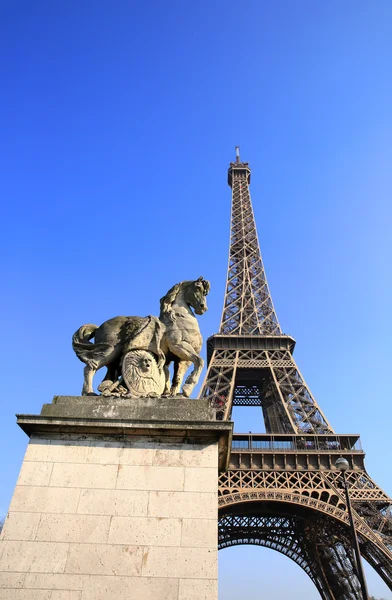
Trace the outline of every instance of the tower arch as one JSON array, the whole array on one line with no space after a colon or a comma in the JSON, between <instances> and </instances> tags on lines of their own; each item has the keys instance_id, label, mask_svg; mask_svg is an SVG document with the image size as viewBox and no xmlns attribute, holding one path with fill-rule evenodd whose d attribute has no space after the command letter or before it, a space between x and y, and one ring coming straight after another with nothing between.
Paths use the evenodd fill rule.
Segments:
<instances>
[{"instance_id":1,"label":"tower arch","mask_svg":"<svg viewBox=\"0 0 392 600\"><path fill-rule=\"evenodd\" d=\"M239 500L238 495L232 502L221 507L219 512L218 531L218 550L241 545L255 545L272 549L288 557L304 570L318 590L323 600L329 600L362 598L360 583L355 570L349 523L344 519L331 514L320 506L316 509L310 502L296 506L295 511L288 500L245 498ZM389 587L391 583L391 572L380 568L382 563L382 553L372 539L361 533L360 538L362 554Z\"/></svg>"}]
</instances>

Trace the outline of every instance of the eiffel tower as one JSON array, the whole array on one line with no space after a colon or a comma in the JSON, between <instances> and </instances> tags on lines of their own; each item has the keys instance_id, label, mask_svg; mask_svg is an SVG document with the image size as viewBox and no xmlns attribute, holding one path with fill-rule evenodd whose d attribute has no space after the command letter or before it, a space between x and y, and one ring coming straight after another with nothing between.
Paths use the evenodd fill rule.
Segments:
<instances>
[{"instance_id":1,"label":"eiffel tower","mask_svg":"<svg viewBox=\"0 0 392 600\"><path fill-rule=\"evenodd\" d=\"M352 545L350 525L341 474L335 465L336 459L343 456L349 463L346 479L361 554L392 590L392 499L368 476L358 434L336 434L306 383L293 357L295 341L291 336L283 334L273 304L260 252L249 188L251 172L248 163L242 161L237 147L236 161L229 164L228 182L232 190L231 235L225 299L219 333L210 337L207 342L208 369L200 394L201 398L209 398L217 413L217 419L230 420L234 406L261 408L266 434L234 434L228 470L219 476L219 548L245 544L254 544L274 549L289 557L305 570L325 600L359 600L363 598Z\"/></svg>"}]
</instances>

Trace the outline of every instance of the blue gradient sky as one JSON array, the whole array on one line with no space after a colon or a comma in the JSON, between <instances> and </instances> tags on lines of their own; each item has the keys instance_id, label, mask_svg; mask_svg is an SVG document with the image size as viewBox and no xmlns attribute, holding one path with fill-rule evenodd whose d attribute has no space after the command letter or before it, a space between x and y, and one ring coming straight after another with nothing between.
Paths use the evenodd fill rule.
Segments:
<instances>
[{"instance_id":1,"label":"blue gradient sky","mask_svg":"<svg viewBox=\"0 0 392 600\"><path fill-rule=\"evenodd\" d=\"M218 329L224 292L229 232L230 194L225 174L236 143L252 168L252 195L262 250L275 305L283 329L297 339L296 359L314 394L337 432L360 432L370 474L387 492L392 493L390 458L391 437L390 360L391 261L392 5L389 0L316 3L312 0L175 2L1 0L0 5L1 97L1 166L0 191L3 202L0 247L3 268L1 301L2 411L0 446L2 465L0 513L5 515L28 439L15 425L15 413L35 413L56 394L79 394L83 367L72 354L71 335L84 322L101 322L117 314L157 314L159 298L177 281L203 275L212 282L208 313L199 320L205 339ZM220 552L221 600L319 597L309 579L293 562L271 551L245 547ZM236 415L236 430L261 429L250 412ZM378 577L369 574L370 592L392 599Z\"/></svg>"}]
</instances>

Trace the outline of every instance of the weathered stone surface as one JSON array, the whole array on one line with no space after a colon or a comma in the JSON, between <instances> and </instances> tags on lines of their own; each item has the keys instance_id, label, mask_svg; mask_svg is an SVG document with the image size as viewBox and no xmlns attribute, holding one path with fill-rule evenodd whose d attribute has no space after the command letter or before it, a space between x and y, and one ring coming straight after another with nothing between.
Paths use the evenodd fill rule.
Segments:
<instances>
[{"instance_id":1,"label":"weathered stone surface","mask_svg":"<svg viewBox=\"0 0 392 600\"><path fill-rule=\"evenodd\" d=\"M83 600L115 600L129 597L142 600L178 600L178 580L174 579L153 577L110 577L92 576L85 584L83 591Z\"/></svg>"},{"instance_id":2,"label":"weathered stone surface","mask_svg":"<svg viewBox=\"0 0 392 600\"><path fill-rule=\"evenodd\" d=\"M107 543L110 524L110 516L82 515L62 515L42 514L35 539L38 541L51 542L77 542L89 544L98 543Z\"/></svg>"},{"instance_id":3,"label":"weathered stone surface","mask_svg":"<svg viewBox=\"0 0 392 600\"><path fill-rule=\"evenodd\" d=\"M218 524L217 519L183 519L182 528L181 545L185 547L204 548L211 548L216 550L218 541Z\"/></svg>"},{"instance_id":4,"label":"weathered stone surface","mask_svg":"<svg viewBox=\"0 0 392 600\"><path fill-rule=\"evenodd\" d=\"M53 469L50 481L50 487L57 487L86 488L114 489L117 477L117 467L114 465L105 465L89 464L85 465L79 464L77 470L72 463L55 463Z\"/></svg>"},{"instance_id":5,"label":"weathered stone surface","mask_svg":"<svg viewBox=\"0 0 392 600\"><path fill-rule=\"evenodd\" d=\"M58 590L53 590L52 593L51 600L81 600L82 598L82 591L59 590Z\"/></svg>"},{"instance_id":6,"label":"weathered stone surface","mask_svg":"<svg viewBox=\"0 0 392 600\"><path fill-rule=\"evenodd\" d=\"M48 463L38 462L29 462L25 461L22 466L18 480L16 485L25 485L44 486L48 485L52 473L53 463L47 462Z\"/></svg>"},{"instance_id":7,"label":"weathered stone surface","mask_svg":"<svg viewBox=\"0 0 392 600\"><path fill-rule=\"evenodd\" d=\"M81 491L79 503L77 510L78 514L88 514L118 516L135 517L147 516L147 509L149 496L148 491L118 490L106 490L103 494L101 489L88 489Z\"/></svg>"},{"instance_id":8,"label":"weathered stone surface","mask_svg":"<svg viewBox=\"0 0 392 600\"><path fill-rule=\"evenodd\" d=\"M65 572L75 574L108 575L133 576L139 576L141 572L143 551L142 547L137 547L129 545L93 544L71 544L69 550Z\"/></svg>"},{"instance_id":9,"label":"weathered stone surface","mask_svg":"<svg viewBox=\"0 0 392 600\"><path fill-rule=\"evenodd\" d=\"M40 589L63 590L75 591L82 590L84 582L89 578L86 576L72 574L54 573L27 573L25 576L24 587L27 589Z\"/></svg>"},{"instance_id":10,"label":"weathered stone surface","mask_svg":"<svg viewBox=\"0 0 392 600\"><path fill-rule=\"evenodd\" d=\"M91 418L132 419L151 421L215 421L215 412L206 399L198 400L192 400L184 398L140 398L124 399L111 397L71 396L55 396L51 404L44 404L41 411L41 415L46 416Z\"/></svg>"},{"instance_id":11,"label":"weathered stone surface","mask_svg":"<svg viewBox=\"0 0 392 600\"><path fill-rule=\"evenodd\" d=\"M76 445L75 439L71 440L62 439L58 436L54 439L46 439L42 436L32 435L31 439L26 451L25 458L25 462L48 462L52 463L57 462L69 462L74 464L87 462L87 456L90 449L89 442L85 442L80 439Z\"/></svg>"},{"instance_id":12,"label":"weathered stone surface","mask_svg":"<svg viewBox=\"0 0 392 600\"><path fill-rule=\"evenodd\" d=\"M57 591L53 591L50 600L81 600L82 596L82 592L80 591L75 591L55 590Z\"/></svg>"},{"instance_id":13,"label":"weathered stone surface","mask_svg":"<svg viewBox=\"0 0 392 600\"><path fill-rule=\"evenodd\" d=\"M179 591L178 600L217 600L218 596L218 584L216 579L207 580L197 579L180 579L179 584Z\"/></svg>"},{"instance_id":14,"label":"weathered stone surface","mask_svg":"<svg viewBox=\"0 0 392 600\"><path fill-rule=\"evenodd\" d=\"M215 550L204 548L151 547L153 548L146 548L144 552L142 573L144 576L190 578L212 579L217 577L217 548Z\"/></svg>"},{"instance_id":15,"label":"weathered stone surface","mask_svg":"<svg viewBox=\"0 0 392 600\"><path fill-rule=\"evenodd\" d=\"M41 514L39 513L10 512L9 511L4 529L3 539L17 541L27 540L32 540L35 538Z\"/></svg>"},{"instance_id":16,"label":"weathered stone surface","mask_svg":"<svg viewBox=\"0 0 392 600\"><path fill-rule=\"evenodd\" d=\"M147 468L143 466L123 466L118 472L116 487L119 489L142 490L155 490L182 491L184 488L184 468L180 467L175 467L151 466Z\"/></svg>"},{"instance_id":17,"label":"weathered stone surface","mask_svg":"<svg viewBox=\"0 0 392 600\"><path fill-rule=\"evenodd\" d=\"M131 438L127 443L123 442L100 442L96 441L92 442L87 455L87 463L100 464L110 464L134 466L151 466L154 452L151 445L147 448L145 443L144 447L140 447L137 441L133 442Z\"/></svg>"},{"instance_id":18,"label":"weathered stone surface","mask_svg":"<svg viewBox=\"0 0 392 600\"><path fill-rule=\"evenodd\" d=\"M201 443L199 444L188 444L179 448L178 444L165 444L157 445L157 449L153 461L154 466L173 466L196 467L211 467L211 464L216 464L218 460L218 451L216 443L209 443L205 444Z\"/></svg>"},{"instance_id":19,"label":"weathered stone surface","mask_svg":"<svg viewBox=\"0 0 392 600\"><path fill-rule=\"evenodd\" d=\"M12 541L2 540L1 571L28 572L33 572L60 573L64 571L69 545L64 543L51 543L45 542L39 543L32 541Z\"/></svg>"},{"instance_id":20,"label":"weathered stone surface","mask_svg":"<svg viewBox=\"0 0 392 600\"><path fill-rule=\"evenodd\" d=\"M34 590L12 589L0 589L0 600L51 600L52 596L52 590Z\"/></svg>"},{"instance_id":21,"label":"weathered stone surface","mask_svg":"<svg viewBox=\"0 0 392 600\"><path fill-rule=\"evenodd\" d=\"M13 589L14 588L22 588L26 577L26 573L0 572L0 589L5 588ZM41 587L46 587L45 585Z\"/></svg>"},{"instance_id":22,"label":"weathered stone surface","mask_svg":"<svg viewBox=\"0 0 392 600\"><path fill-rule=\"evenodd\" d=\"M177 517L181 518L210 519L217 518L217 493L179 492L151 491L148 509L149 516L168 518L173 518Z\"/></svg>"},{"instance_id":23,"label":"weathered stone surface","mask_svg":"<svg viewBox=\"0 0 392 600\"><path fill-rule=\"evenodd\" d=\"M130 544L148 546L180 546L181 542L181 535L182 523L180 518L175 519L169 518L164 519L158 518L137 518L113 517L111 521L109 536L109 543L122 544Z\"/></svg>"},{"instance_id":24,"label":"weathered stone surface","mask_svg":"<svg viewBox=\"0 0 392 600\"><path fill-rule=\"evenodd\" d=\"M25 486L17 486L14 493L10 506L11 511L21 512L67 513L76 513L78 503L80 494L80 490L75 488L64 488Z\"/></svg>"},{"instance_id":25,"label":"weathered stone surface","mask_svg":"<svg viewBox=\"0 0 392 600\"><path fill-rule=\"evenodd\" d=\"M217 492L218 486L218 480L216 474L216 469L212 467L203 467L205 468L196 467L188 468L185 469L184 490L189 491Z\"/></svg>"}]
</instances>

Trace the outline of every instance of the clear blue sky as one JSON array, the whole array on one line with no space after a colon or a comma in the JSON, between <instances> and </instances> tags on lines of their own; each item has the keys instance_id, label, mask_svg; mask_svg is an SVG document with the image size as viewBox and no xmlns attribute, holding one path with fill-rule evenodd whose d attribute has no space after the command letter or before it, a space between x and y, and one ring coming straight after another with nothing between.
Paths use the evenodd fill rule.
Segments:
<instances>
[{"instance_id":1,"label":"clear blue sky","mask_svg":"<svg viewBox=\"0 0 392 600\"><path fill-rule=\"evenodd\" d=\"M1 97L1 166L0 191L3 202L0 247L3 268L1 301L2 402L0 448L2 459L0 513L5 515L28 439L16 426L14 413L35 413L56 394L79 394L83 368L71 350L71 334L84 322L100 323L116 314L157 314L159 299L176 281L204 276L212 281L208 313L199 320L205 339L218 329L225 285L229 230L230 194L225 174L236 143L252 168L252 195L263 255L276 309L283 329L297 339L296 357L304 376L336 431L361 433L370 475L391 495L391 450L390 349L391 335L392 59L392 5L389 0L301 1L173 1L1 0L0 7ZM271 551L247 547L222 551L220 558L221 599L256 598L318 598L317 592L299 566ZM392 598L378 578L369 574L370 592ZM236 429L257 430L259 425L240 414L236 416Z\"/></svg>"}]
</instances>

